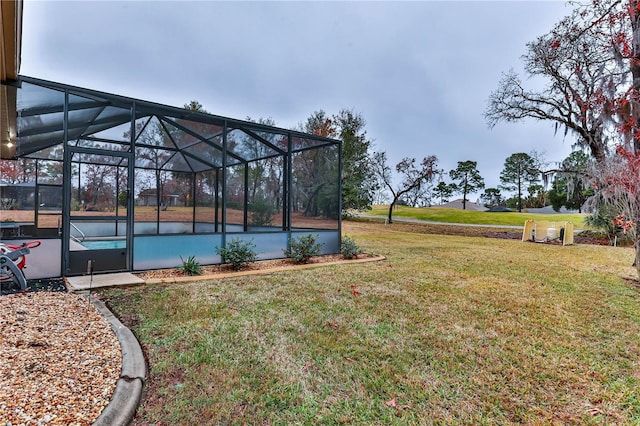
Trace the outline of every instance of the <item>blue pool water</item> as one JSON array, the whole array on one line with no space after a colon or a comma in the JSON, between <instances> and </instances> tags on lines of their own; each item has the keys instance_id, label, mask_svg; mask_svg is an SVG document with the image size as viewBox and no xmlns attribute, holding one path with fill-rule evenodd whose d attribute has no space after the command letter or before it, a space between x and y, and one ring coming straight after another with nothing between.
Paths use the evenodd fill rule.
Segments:
<instances>
[{"instance_id":1,"label":"blue pool water","mask_svg":"<svg viewBox=\"0 0 640 426\"><path fill-rule=\"evenodd\" d=\"M87 241L83 241L81 244L88 249L92 250L107 249L118 249L126 247L126 240L122 239L116 240L103 240Z\"/></svg>"}]
</instances>

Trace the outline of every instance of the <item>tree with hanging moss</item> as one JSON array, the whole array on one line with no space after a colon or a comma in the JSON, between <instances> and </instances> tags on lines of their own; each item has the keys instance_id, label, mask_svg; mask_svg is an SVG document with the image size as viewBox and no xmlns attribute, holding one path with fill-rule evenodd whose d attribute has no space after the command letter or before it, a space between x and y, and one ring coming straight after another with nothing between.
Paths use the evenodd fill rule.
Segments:
<instances>
[{"instance_id":1,"label":"tree with hanging moss","mask_svg":"<svg viewBox=\"0 0 640 426\"><path fill-rule=\"evenodd\" d=\"M560 163L558 171L554 171L551 189L547 193L547 198L554 210L558 212L562 207L582 213L582 208L587 199L594 194L593 189L587 186L585 180L589 163L589 156L582 151L574 151L564 160Z\"/></svg>"},{"instance_id":2,"label":"tree with hanging moss","mask_svg":"<svg viewBox=\"0 0 640 426\"><path fill-rule=\"evenodd\" d=\"M589 200L596 211L610 208L616 215L611 219L614 225L624 230L625 234L628 234L634 243L635 251L635 257L634 264L640 277L640 236L638 230L638 218L640 218L640 154L629 151L621 146L617 146L615 155L603 162L598 164L590 171L591 183L597 194Z\"/></svg>"},{"instance_id":3,"label":"tree with hanging moss","mask_svg":"<svg viewBox=\"0 0 640 426\"><path fill-rule=\"evenodd\" d=\"M613 218L628 232L632 233L636 249L636 267L640 266L640 245L638 228L640 220L640 204L638 182L640 175L638 164L640 152L640 3L636 0L592 0L586 3L576 3L573 12L553 27L551 31L528 45L524 60L528 77L542 77L549 83L541 90L528 89L520 78L512 72L505 75L498 88L490 97L486 117L491 127L500 121L517 121L528 119L547 121L577 136L577 144L586 149L595 160L585 177L596 193L587 204L596 211L613 207L619 213Z\"/></svg>"}]
</instances>

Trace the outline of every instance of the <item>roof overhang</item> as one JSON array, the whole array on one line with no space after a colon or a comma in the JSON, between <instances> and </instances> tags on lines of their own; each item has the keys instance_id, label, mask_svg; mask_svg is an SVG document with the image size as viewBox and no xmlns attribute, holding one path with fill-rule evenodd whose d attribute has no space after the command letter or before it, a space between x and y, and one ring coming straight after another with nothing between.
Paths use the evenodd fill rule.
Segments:
<instances>
[{"instance_id":1,"label":"roof overhang","mask_svg":"<svg viewBox=\"0 0 640 426\"><path fill-rule=\"evenodd\" d=\"M22 34L22 22L23 0L0 1L0 53L0 81L7 83L17 81L19 73L21 56ZM16 119L16 101L15 88L3 84L0 89L0 158L15 158Z\"/></svg>"},{"instance_id":2,"label":"roof overhang","mask_svg":"<svg viewBox=\"0 0 640 426\"><path fill-rule=\"evenodd\" d=\"M16 99L16 88L11 86L1 85L0 90L0 159L10 159L15 158L16 152L16 142L17 126Z\"/></svg>"},{"instance_id":3,"label":"roof overhang","mask_svg":"<svg viewBox=\"0 0 640 426\"><path fill-rule=\"evenodd\" d=\"M5 81L16 81L18 76L20 66L22 35L22 14L23 4L22 0L14 1L0 1L0 20L2 24L0 31L0 80Z\"/></svg>"}]
</instances>

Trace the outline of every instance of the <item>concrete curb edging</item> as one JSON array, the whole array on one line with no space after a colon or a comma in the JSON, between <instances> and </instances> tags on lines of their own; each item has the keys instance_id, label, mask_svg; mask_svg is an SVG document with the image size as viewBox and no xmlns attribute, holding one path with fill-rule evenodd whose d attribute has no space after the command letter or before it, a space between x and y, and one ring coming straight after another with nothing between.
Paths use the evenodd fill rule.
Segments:
<instances>
[{"instance_id":1,"label":"concrete curb edging","mask_svg":"<svg viewBox=\"0 0 640 426\"><path fill-rule=\"evenodd\" d=\"M89 292L88 296L89 300L100 314L107 320L118 339L121 348L122 358L122 365L120 377L116 383L116 387L110 401L99 416L94 422L92 426L126 426L130 424L134 417L141 399L143 389L146 378L146 365L140 344L130 329L123 325L101 300L95 299ZM367 258L344 261L329 262L322 264L295 265L271 269L267 272L263 271L249 271L197 277L184 277L168 279L147 280L146 284L189 281L237 276L255 275L297 269L302 269L346 263L359 263L385 260L385 256L375 256Z\"/></svg>"},{"instance_id":2,"label":"concrete curb edging","mask_svg":"<svg viewBox=\"0 0 640 426\"><path fill-rule=\"evenodd\" d=\"M92 425L97 426L124 426L129 425L133 418L140 401L146 376L146 365L141 347L139 343L131 331L121 323L102 301L89 296L89 300L110 324L120 343L122 355L122 370L111 399L100 415Z\"/></svg>"}]
</instances>

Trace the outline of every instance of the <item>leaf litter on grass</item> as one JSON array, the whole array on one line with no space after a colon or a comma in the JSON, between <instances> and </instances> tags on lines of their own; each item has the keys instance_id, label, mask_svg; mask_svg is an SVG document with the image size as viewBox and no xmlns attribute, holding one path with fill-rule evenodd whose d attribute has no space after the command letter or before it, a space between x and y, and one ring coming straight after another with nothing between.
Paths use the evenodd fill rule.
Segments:
<instances>
[{"instance_id":1,"label":"leaf litter on grass","mask_svg":"<svg viewBox=\"0 0 640 426\"><path fill-rule=\"evenodd\" d=\"M177 395L173 386L151 381L148 399L139 410L141 423L162 423L177 418L187 422L207 418L216 423L374 422L389 424L420 424L426 420L444 423L632 423L640 418L640 402L633 397L640 382L638 333L640 329L637 292L620 278L630 271L626 250L612 247L532 245L516 241L417 233L358 223L347 232L369 252L386 254L388 260L381 263L335 266L308 271L281 272L263 277L225 279L192 285L137 288L137 311L142 321L135 329L148 353L150 366L172 366L188 372ZM132 305L117 303L123 298L116 289L104 293L119 314L130 312ZM168 347L158 351L158 340L168 342ZM395 400L396 408L384 403Z\"/></svg>"}]
</instances>

